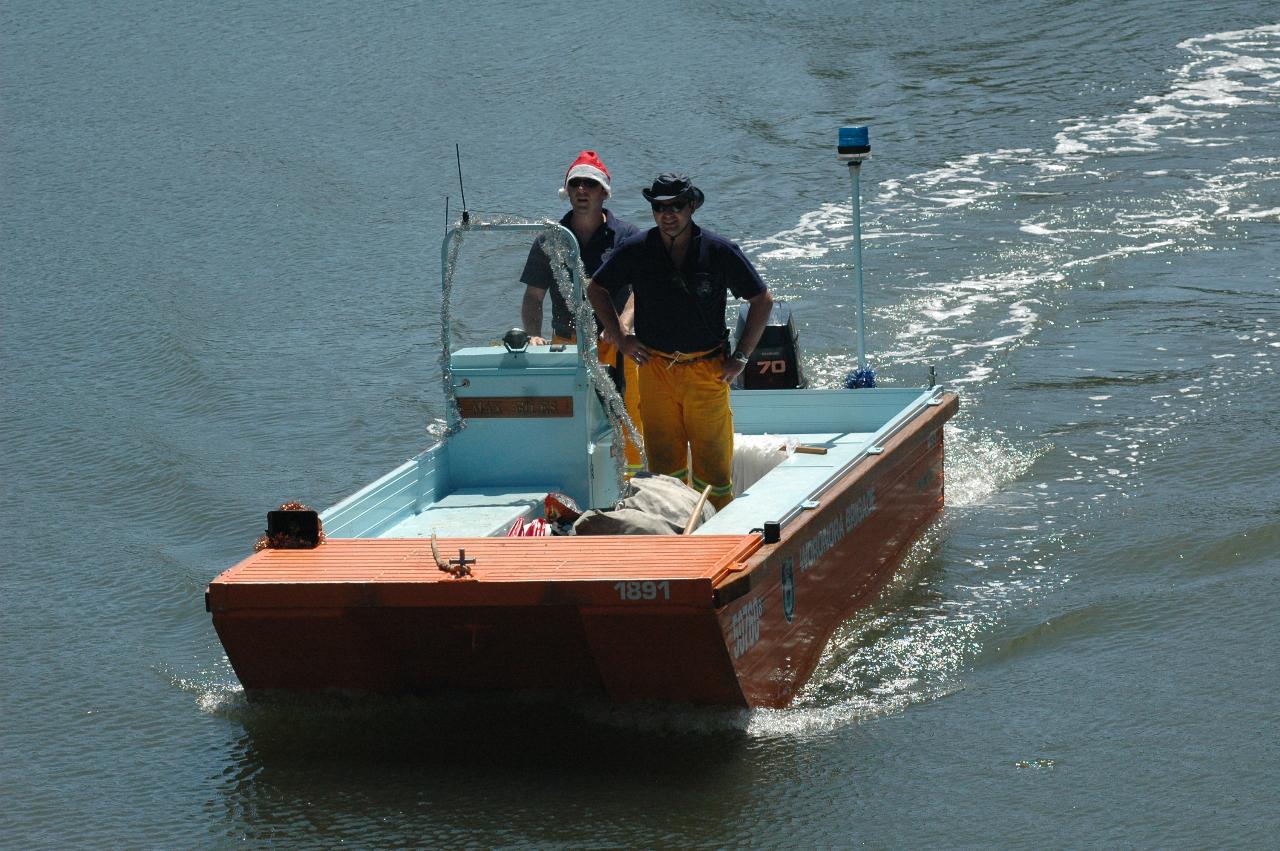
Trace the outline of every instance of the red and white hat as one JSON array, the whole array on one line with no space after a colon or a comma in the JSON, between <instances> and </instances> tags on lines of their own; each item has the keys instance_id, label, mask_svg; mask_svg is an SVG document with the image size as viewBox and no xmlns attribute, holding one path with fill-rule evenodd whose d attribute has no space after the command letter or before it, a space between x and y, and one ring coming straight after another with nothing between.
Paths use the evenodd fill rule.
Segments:
<instances>
[{"instance_id":1,"label":"red and white hat","mask_svg":"<svg viewBox=\"0 0 1280 851\"><path fill-rule=\"evenodd\" d=\"M560 197L565 200L569 197L568 186L570 180L579 177L584 177L595 181L604 187L606 199L611 196L610 176L607 169L595 151L583 150L567 170L563 184L559 191Z\"/></svg>"}]
</instances>

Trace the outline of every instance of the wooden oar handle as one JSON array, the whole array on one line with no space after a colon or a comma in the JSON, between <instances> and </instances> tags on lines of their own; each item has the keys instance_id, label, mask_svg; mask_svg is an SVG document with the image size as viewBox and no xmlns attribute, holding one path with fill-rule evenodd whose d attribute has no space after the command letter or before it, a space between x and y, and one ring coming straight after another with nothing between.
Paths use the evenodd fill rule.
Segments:
<instances>
[{"instance_id":1,"label":"wooden oar handle","mask_svg":"<svg viewBox=\"0 0 1280 851\"><path fill-rule=\"evenodd\" d=\"M691 533L696 524L710 493L712 487L709 483L704 489L693 509L683 530L682 534L687 535Z\"/></svg>"},{"instance_id":2,"label":"wooden oar handle","mask_svg":"<svg viewBox=\"0 0 1280 851\"><path fill-rule=\"evenodd\" d=\"M825 455L828 451L827 447L801 444L795 447L793 451L799 454ZM786 447L782 447L782 451L786 451Z\"/></svg>"}]
</instances>

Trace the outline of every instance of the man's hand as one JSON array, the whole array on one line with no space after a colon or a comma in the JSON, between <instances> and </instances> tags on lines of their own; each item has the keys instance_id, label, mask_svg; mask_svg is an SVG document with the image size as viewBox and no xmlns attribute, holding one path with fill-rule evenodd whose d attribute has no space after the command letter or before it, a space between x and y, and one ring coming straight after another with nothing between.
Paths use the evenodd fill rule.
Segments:
<instances>
[{"instance_id":1,"label":"man's hand","mask_svg":"<svg viewBox=\"0 0 1280 851\"><path fill-rule=\"evenodd\" d=\"M534 335L529 335L529 345L547 345L548 341L544 338L540 336Z\"/></svg>"},{"instance_id":2,"label":"man's hand","mask_svg":"<svg viewBox=\"0 0 1280 851\"><path fill-rule=\"evenodd\" d=\"M651 351L632 334L629 334L624 336L618 346L619 350L625 358L632 360L638 364L644 364L651 358Z\"/></svg>"},{"instance_id":3,"label":"man's hand","mask_svg":"<svg viewBox=\"0 0 1280 851\"><path fill-rule=\"evenodd\" d=\"M731 355L725 358L722 369L722 376L721 380L725 383L731 383L745 370L746 364Z\"/></svg>"}]
</instances>

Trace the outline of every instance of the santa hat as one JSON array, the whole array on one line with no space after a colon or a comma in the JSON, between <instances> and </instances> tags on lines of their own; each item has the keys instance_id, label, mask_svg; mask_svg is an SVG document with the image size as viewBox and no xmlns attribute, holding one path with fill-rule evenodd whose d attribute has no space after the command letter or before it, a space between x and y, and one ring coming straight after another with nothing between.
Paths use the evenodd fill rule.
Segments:
<instances>
[{"instance_id":1,"label":"santa hat","mask_svg":"<svg viewBox=\"0 0 1280 851\"><path fill-rule=\"evenodd\" d=\"M596 152L589 150L582 150L567 171L563 184L559 191L560 197L567 200L569 196L568 187L569 181L574 178L583 177L593 180L603 186L606 198L611 197L610 174Z\"/></svg>"}]
</instances>

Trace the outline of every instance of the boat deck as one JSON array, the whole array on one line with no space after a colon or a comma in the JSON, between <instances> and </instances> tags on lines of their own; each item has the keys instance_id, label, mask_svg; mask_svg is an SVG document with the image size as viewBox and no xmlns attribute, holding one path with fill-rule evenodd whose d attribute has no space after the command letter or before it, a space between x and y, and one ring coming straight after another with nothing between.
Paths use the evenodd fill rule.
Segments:
<instances>
[{"instance_id":1,"label":"boat deck","mask_svg":"<svg viewBox=\"0 0 1280 851\"><path fill-rule=\"evenodd\" d=\"M267 549L252 555L214 580L209 589L212 608L383 607L437 605L613 605L631 600L661 600L700 606L710 605L714 586L743 568L760 543L757 535L705 535L701 536L651 536L639 547L628 537L453 538L439 543L442 559L458 559L460 548L471 563L472 577L456 579L436 568L429 541L403 538L331 539L312 549Z\"/></svg>"},{"instance_id":2,"label":"boat deck","mask_svg":"<svg viewBox=\"0 0 1280 851\"><path fill-rule=\"evenodd\" d=\"M545 498L548 493L560 491L562 486L523 486L517 491L510 491L497 487L482 487L466 488L455 491L416 514L407 517L381 535L388 538L429 538L433 532L440 538L504 536L517 518L531 519L542 516Z\"/></svg>"},{"instance_id":3,"label":"boat deck","mask_svg":"<svg viewBox=\"0 0 1280 851\"><path fill-rule=\"evenodd\" d=\"M825 454L794 454L750 486L700 530L699 534L744 534L761 527L764 521L778 519L811 493L836 471L852 461L872 444L874 432L822 432L775 435L780 443L790 438L803 445L827 449ZM518 518L531 519L542 515L544 497L549 493L564 490L560 485L522 486L517 491L494 487L463 488L453 492L416 514L410 514L380 535L386 538L429 538L433 532L440 538L467 537L502 537Z\"/></svg>"},{"instance_id":4,"label":"boat deck","mask_svg":"<svg viewBox=\"0 0 1280 851\"><path fill-rule=\"evenodd\" d=\"M767 473L694 532L700 535L725 534L744 534L762 527L764 522L778 519L804 500L838 470L851 462L871 445L875 433L861 432L824 432L778 435L780 441L793 437L801 445L826 448L826 454L794 454Z\"/></svg>"}]
</instances>

